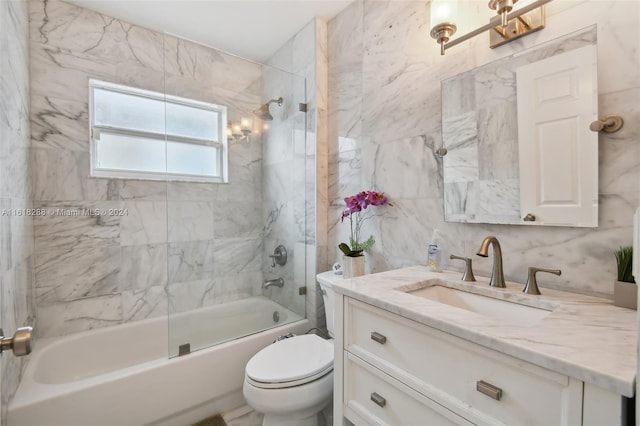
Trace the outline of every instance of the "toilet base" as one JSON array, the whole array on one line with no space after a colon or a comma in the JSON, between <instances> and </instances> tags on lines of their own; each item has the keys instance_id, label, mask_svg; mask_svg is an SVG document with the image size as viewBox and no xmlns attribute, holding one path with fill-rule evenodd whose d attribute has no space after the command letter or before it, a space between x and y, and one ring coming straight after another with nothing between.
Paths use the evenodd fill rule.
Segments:
<instances>
[{"instance_id":1,"label":"toilet base","mask_svg":"<svg viewBox=\"0 0 640 426\"><path fill-rule=\"evenodd\" d=\"M317 418L319 413L332 402L333 378L333 370L324 376L312 382L298 386L286 388L267 389L255 387L245 379L243 386L243 394L248 405L255 410L264 414L263 426L319 426Z\"/></svg>"}]
</instances>

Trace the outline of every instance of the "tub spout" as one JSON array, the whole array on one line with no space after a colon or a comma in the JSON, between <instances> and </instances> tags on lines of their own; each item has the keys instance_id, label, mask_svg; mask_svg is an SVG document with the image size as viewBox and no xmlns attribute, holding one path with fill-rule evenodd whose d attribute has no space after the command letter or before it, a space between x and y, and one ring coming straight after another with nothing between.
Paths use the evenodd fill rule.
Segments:
<instances>
[{"instance_id":1,"label":"tub spout","mask_svg":"<svg viewBox=\"0 0 640 426\"><path fill-rule=\"evenodd\" d=\"M273 286L282 288L284 285L284 280L281 278L277 278L279 279L268 280L263 283L262 288L265 289Z\"/></svg>"}]
</instances>

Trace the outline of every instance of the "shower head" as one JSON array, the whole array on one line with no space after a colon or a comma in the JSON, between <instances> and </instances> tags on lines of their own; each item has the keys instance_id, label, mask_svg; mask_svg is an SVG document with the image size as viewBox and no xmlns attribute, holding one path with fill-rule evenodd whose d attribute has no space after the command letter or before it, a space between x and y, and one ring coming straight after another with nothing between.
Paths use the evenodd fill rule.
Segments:
<instances>
[{"instance_id":1,"label":"shower head","mask_svg":"<svg viewBox=\"0 0 640 426\"><path fill-rule=\"evenodd\" d=\"M269 110L269 105L268 103L263 105L259 108L253 111L254 115L255 115L259 118L265 121L271 121L273 120L273 116L271 114Z\"/></svg>"},{"instance_id":2,"label":"shower head","mask_svg":"<svg viewBox=\"0 0 640 426\"><path fill-rule=\"evenodd\" d=\"M273 99L264 104L257 109L252 112L259 118L265 121L272 121L273 117L270 112L269 107L271 103L277 103L281 107L283 103L283 98L279 97L278 99Z\"/></svg>"}]
</instances>

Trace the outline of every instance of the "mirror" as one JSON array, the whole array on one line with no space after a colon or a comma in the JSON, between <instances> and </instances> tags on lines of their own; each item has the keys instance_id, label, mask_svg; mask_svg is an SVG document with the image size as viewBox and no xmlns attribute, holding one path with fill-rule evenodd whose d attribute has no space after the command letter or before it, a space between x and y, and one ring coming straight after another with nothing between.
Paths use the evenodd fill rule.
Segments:
<instances>
[{"instance_id":1,"label":"mirror","mask_svg":"<svg viewBox=\"0 0 640 426\"><path fill-rule=\"evenodd\" d=\"M598 156L597 133L589 131L589 124L597 118L597 86L596 27L588 28L457 75L442 82L442 126L443 144L448 153L443 157L445 221L453 222L595 227L598 222L597 176L598 172Z\"/></svg>"}]
</instances>

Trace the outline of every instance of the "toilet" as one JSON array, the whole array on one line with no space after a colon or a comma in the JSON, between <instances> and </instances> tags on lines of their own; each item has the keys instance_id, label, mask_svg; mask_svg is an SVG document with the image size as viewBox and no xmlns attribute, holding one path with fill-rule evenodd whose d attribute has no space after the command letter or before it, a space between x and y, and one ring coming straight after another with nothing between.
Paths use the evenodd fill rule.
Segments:
<instances>
[{"instance_id":1,"label":"toilet","mask_svg":"<svg viewBox=\"0 0 640 426\"><path fill-rule=\"evenodd\" d=\"M317 414L331 402L333 390L333 367L334 353L333 340L326 340L314 334L305 334L278 341L261 350L250 359L246 366L243 393L248 404L257 411L264 413L263 426L318 426ZM333 313L334 303L333 290L329 284L321 283L329 334L333 338Z\"/></svg>"}]
</instances>

